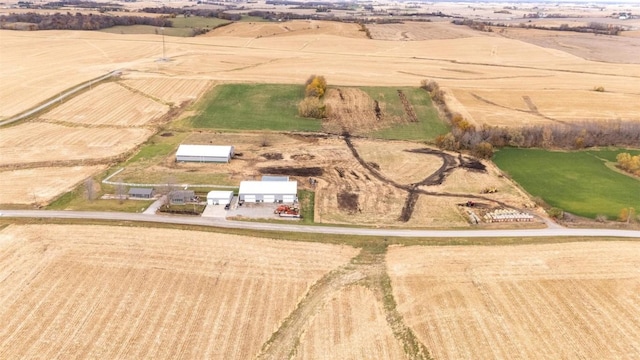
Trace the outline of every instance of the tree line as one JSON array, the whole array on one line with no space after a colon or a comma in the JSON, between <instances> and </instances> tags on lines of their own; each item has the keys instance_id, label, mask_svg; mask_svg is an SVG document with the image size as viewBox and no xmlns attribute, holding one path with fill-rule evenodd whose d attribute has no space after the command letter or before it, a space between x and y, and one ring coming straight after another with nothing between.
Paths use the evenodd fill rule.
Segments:
<instances>
[{"instance_id":1,"label":"tree line","mask_svg":"<svg viewBox=\"0 0 640 360\"><path fill-rule=\"evenodd\" d=\"M607 122L597 121L588 121L539 125L519 127L505 127L485 125L478 127L472 124L460 114L452 112L446 103L444 91L433 80L424 80L421 85L424 90L428 91L433 101L445 115L452 127L450 133L436 137L436 145L443 149L456 151L463 150L468 150L480 158L490 158L493 154L494 147L502 147L507 146L529 148L535 147L540 148L581 149L593 147L622 146L636 147L640 142L640 122L616 120Z\"/></svg>"},{"instance_id":2,"label":"tree line","mask_svg":"<svg viewBox=\"0 0 640 360\"><path fill-rule=\"evenodd\" d=\"M217 18L225 20L233 21L237 21L241 20L241 14L235 14L225 13L223 10L207 9L179 8L162 6L164 7L146 7L140 10L146 13L161 14L165 14L173 16L182 15L186 17L193 16L203 17L208 18Z\"/></svg>"},{"instance_id":3,"label":"tree line","mask_svg":"<svg viewBox=\"0 0 640 360\"><path fill-rule=\"evenodd\" d=\"M0 15L0 24L2 28L8 28L5 24L16 23L25 23L32 24L27 30L97 30L121 25L125 26L132 25L147 25L159 27L172 27L173 25L169 19L138 16L117 16L75 13L75 15L68 12L65 14L59 13L48 15L32 13Z\"/></svg>"}]
</instances>

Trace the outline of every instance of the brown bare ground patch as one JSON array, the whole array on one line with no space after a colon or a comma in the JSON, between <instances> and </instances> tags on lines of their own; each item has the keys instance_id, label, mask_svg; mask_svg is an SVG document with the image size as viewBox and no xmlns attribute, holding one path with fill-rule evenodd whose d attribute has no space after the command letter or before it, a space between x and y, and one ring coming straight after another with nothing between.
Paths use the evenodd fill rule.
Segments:
<instances>
[{"instance_id":1,"label":"brown bare ground patch","mask_svg":"<svg viewBox=\"0 0 640 360\"><path fill-rule=\"evenodd\" d=\"M4 171L0 172L0 204L35 204L44 205L57 196L72 189L77 184L92 175L104 170L106 166L77 166L73 167L59 167L37 168Z\"/></svg>"},{"instance_id":2,"label":"brown bare ground patch","mask_svg":"<svg viewBox=\"0 0 640 360\"><path fill-rule=\"evenodd\" d=\"M332 269L345 263L358 252L351 247L282 241L190 231L99 226L11 226L0 231L0 275L2 279L0 295L0 356L4 358L48 357L98 358L252 358L315 282Z\"/></svg>"},{"instance_id":3,"label":"brown bare ground patch","mask_svg":"<svg viewBox=\"0 0 640 360\"><path fill-rule=\"evenodd\" d=\"M139 93L133 92L116 83L105 83L66 102L43 115L42 119L50 121L59 121L93 126L98 125L133 127L144 125L163 116L169 110L168 106L155 101Z\"/></svg>"},{"instance_id":4,"label":"brown bare ground patch","mask_svg":"<svg viewBox=\"0 0 640 360\"><path fill-rule=\"evenodd\" d=\"M324 104L327 106L328 112L327 120L323 121L323 130L332 133L340 134L346 131L352 134L365 134L373 130L381 128L389 125L392 119L388 119L383 115L380 119L376 114L376 107L373 99L360 89L354 88L332 88L328 90L323 99ZM384 114L383 106L381 106L382 115Z\"/></svg>"},{"instance_id":5,"label":"brown bare ground patch","mask_svg":"<svg viewBox=\"0 0 640 360\"><path fill-rule=\"evenodd\" d=\"M635 291L640 284L637 268L637 259L640 254L640 244L633 242L590 242L540 245L464 247L411 247L390 249L387 258L388 269L399 311L404 316L405 322L431 351L434 358L518 358L522 359L593 358L639 358L638 341L640 337L640 321L636 315L640 310L640 299Z\"/></svg>"},{"instance_id":6,"label":"brown bare ground patch","mask_svg":"<svg viewBox=\"0 0 640 360\"><path fill-rule=\"evenodd\" d=\"M67 161L107 159L121 154L132 149L143 142L151 135L152 131L148 129L138 128L91 128L69 127L55 124L30 122L7 128L0 129L0 151L3 155L0 161L0 165L35 163L50 161Z\"/></svg>"},{"instance_id":7,"label":"brown bare ground patch","mask_svg":"<svg viewBox=\"0 0 640 360\"><path fill-rule=\"evenodd\" d=\"M334 294L331 300L319 313L315 315L300 339L299 349L293 359L317 359L321 358L340 359L403 359L407 358L401 346L394 336L385 319L385 313L381 305L377 300L372 291L362 286L350 286Z\"/></svg>"}]
</instances>

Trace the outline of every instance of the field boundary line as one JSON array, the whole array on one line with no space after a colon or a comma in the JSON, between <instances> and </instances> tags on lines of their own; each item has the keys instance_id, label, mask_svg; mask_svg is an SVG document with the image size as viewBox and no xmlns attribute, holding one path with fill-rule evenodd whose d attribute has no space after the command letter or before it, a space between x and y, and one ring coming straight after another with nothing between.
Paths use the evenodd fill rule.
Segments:
<instances>
[{"instance_id":1,"label":"field boundary line","mask_svg":"<svg viewBox=\"0 0 640 360\"><path fill-rule=\"evenodd\" d=\"M61 94L42 104L6 120L0 121L0 126L4 126L23 119L40 112L61 101L83 90L111 77L118 76L121 74L121 70L114 70L102 76L93 79L60 93Z\"/></svg>"}]
</instances>

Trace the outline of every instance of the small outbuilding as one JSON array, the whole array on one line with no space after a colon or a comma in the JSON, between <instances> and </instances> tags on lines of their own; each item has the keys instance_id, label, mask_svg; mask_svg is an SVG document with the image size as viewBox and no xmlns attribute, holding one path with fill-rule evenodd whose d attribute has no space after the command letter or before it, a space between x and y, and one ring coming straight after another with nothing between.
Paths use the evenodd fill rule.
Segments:
<instances>
[{"instance_id":1,"label":"small outbuilding","mask_svg":"<svg viewBox=\"0 0 640 360\"><path fill-rule=\"evenodd\" d=\"M207 195L207 205L225 205L230 204L232 200L234 195L233 191L210 191Z\"/></svg>"},{"instance_id":2,"label":"small outbuilding","mask_svg":"<svg viewBox=\"0 0 640 360\"><path fill-rule=\"evenodd\" d=\"M130 188L128 193L128 197L130 198L141 199L149 199L153 198L154 194L154 189L152 188Z\"/></svg>"},{"instance_id":3,"label":"small outbuilding","mask_svg":"<svg viewBox=\"0 0 640 360\"><path fill-rule=\"evenodd\" d=\"M234 154L234 147L232 146L195 145L190 145L180 144L176 153L176 161L181 162L202 162L225 163L229 163Z\"/></svg>"},{"instance_id":4,"label":"small outbuilding","mask_svg":"<svg viewBox=\"0 0 640 360\"><path fill-rule=\"evenodd\" d=\"M265 202L272 203L276 202L289 203L293 203L297 201L297 181L243 181L240 183L239 194L239 200L246 203Z\"/></svg>"},{"instance_id":5,"label":"small outbuilding","mask_svg":"<svg viewBox=\"0 0 640 360\"><path fill-rule=\"evenodd\" d=\"M195 192L190 190L177 190L170 192L168 196L170 205L182 205L191 202L195 201Z\"/></svg>"}]
</instances>

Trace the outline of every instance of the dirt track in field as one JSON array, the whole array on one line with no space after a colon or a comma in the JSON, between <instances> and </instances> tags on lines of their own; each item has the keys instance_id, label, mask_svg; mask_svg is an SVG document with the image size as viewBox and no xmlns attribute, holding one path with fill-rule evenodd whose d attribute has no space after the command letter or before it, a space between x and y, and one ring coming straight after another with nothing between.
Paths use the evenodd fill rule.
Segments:
<instances>
[{"instance_id":1,"label":"dirt track in field","mask_svg":"<svg viewBox=\"0 0 640 360\"><path fill-rule=\"evenodd\" d=\"M375 350L370 350L368 358L379 358L386 353L393 352L401 355L400 349L404 349L403 358L414 359L429 359L429 352L416 338L411 331L407 328L392 302L387 296L392 297L391 289L382 284L387 280L384 253L373 253L368 250L362 250L361 254L353 259L350 264L342 267L328 274L314 285L297 307L268 341L259 355L257 359L284 359L289 358L298 351L300 339L314 317L331 299L347 288L355 285L364 286L372 291L376 302L391 301L384 306L383 319L376 319L378 323L383 322L382 331L394 335L395 339L388 336L383 343L388 346L380 346ZM336 329L323 329L334 333L333 337L341 336L334 332L351 329L358 332L364 330L359 328L349 328L340 327ZM369 344L353 343L358 349L363 346L374 347ZM320 353L326 353L327 349L315 349ZM326 343L316 344L325 347Z\"/></svg>"}]
</instances>

